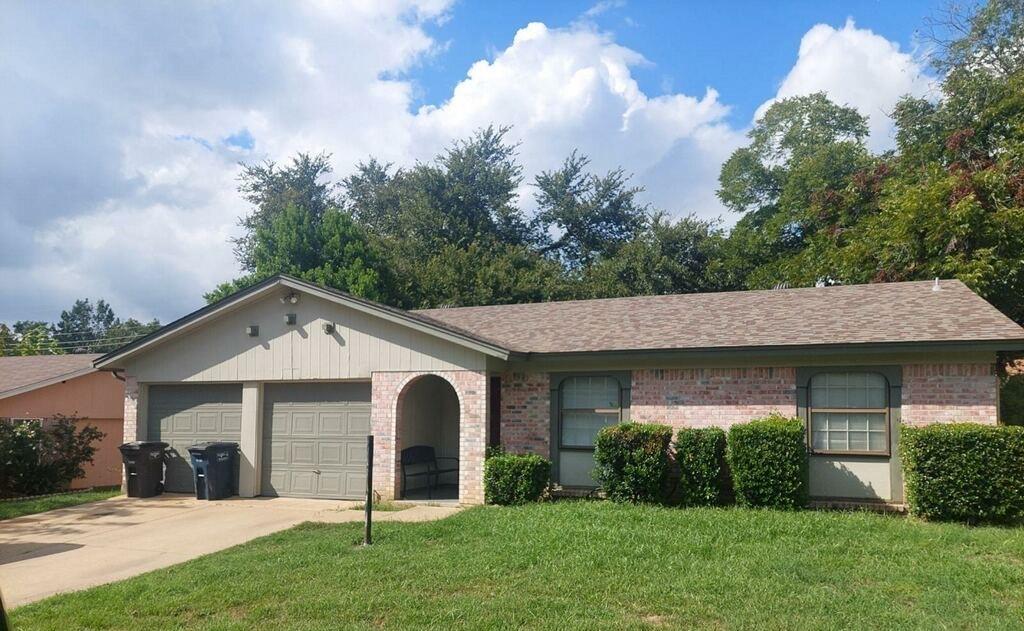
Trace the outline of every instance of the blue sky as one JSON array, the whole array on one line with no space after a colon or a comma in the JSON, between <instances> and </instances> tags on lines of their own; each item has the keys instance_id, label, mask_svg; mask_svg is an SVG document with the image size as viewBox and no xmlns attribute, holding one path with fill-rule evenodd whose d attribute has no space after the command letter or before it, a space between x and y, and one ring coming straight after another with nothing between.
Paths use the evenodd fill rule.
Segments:
<instances>
[{"instance_id":1,"label":"blue sky","mask_svg":"<svg viewBox=\"0 0 1024 631\"><path fill-rule=\"evenodd\" d=\"M248 208L236 189L240 163L287 160L297 152L329 152L338 178L371 155L400 167L432 158L447 145L489 124L509 125L526 178L519 192L522 206L531 208L535 174L557 166L574 149L590 157L594 172L624 167L651 206L676 217L692 214L730 226L737 218L716 199L719 166L742 144L757 115L778 99L820 91L868 117L872 151L893 147L892 106L905 94L938 99L934 76L915 34L940 1L696 2L393 0L247 0L151 2L76 2L72 0L15 0L5 3L0 28L0 148L0 321L55 318L77 298L106 299L121 316L170 320L201 306L203 293L240 273L230 242Z\"/></svg>"},{"instance_id":2,"label":"blue sky","mask_svg":"<svg viewBox=\"0 0 1024 631\"><path fill-rule=\"evenodd\" d=\"M608 2L593 16L583 15L598 4L593 0L474 2L462 0L455 5L448 20L427 30L447 48L411 73L419 85L416 104L438 104L444 101L472 63L507 47L516 27L536 20L551 26L565 27L586 18L601 28L615 33L616 41L643 54L651 64L634 70L634 77L648 95L677 90L694 95L713 85L733 107L728 121L744 126L767 96L772 94L793 64L801 36L817 23L841 26L848 18L909 50L916 46L916 36L926 17L933 14L937 3L918 0L723 1L703 2L686 1Z\"/></svg>"}]
</instances>

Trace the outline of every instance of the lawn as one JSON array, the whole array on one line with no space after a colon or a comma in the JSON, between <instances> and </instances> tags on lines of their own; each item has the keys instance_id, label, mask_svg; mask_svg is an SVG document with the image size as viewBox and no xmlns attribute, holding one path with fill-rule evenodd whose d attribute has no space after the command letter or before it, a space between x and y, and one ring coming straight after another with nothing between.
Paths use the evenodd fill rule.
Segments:
<instances>
[{"instance_id":1,"label":"lawn","mask_svg":"<svg viewBox=\"0 0 1024 631\"><path fill-rule=\"evenodd\" d=\"M14 518L97 501L120 495L120 488L109 488L48 496L30 499L0 502L0 521Z\"/></svg>"},{"instance_id":2,"label":"lawn","mask_svg":"<svg viewBox=\"0 0 1024 631\"><path fill-rule=\"evenodd\" d=\"M718 628L1019 628L1024 622L1024 529L974 528L865 513L755 511L739 509L683 509L620 506L604 502L575 501L513 508L479 507L438 522L376 525L374 547L361 548L361 524L307 524L187 563L114 584L43 601L15 610L13 617L17 629L123 628L286 629L459 627L586 628L627 628L695 626Z\"/></svg>"}]
</instances>

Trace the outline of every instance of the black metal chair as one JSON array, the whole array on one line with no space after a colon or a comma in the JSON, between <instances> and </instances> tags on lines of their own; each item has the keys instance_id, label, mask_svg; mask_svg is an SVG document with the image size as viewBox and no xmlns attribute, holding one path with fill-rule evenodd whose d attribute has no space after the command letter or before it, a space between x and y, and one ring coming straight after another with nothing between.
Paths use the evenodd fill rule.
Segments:
<instances>
[{"instance_id":1,"label":"black metal chair","mask_svg":"<svg viewBox=\"0 0 1024 631\"><path fill-rule=\"evenodd\" d=\"M407 493L407 478L427 477L428 499L432 499L433 493L437 486L441 474L458 473L458 459L449 457L437 457L434 447L425 445L417 445L402 450L400 460L401 464L402 484L403 495ZM455 467L440 468L438 461L455 461ZM409 467L421 469L410 472Z\"/></svg>"}]
</instances>

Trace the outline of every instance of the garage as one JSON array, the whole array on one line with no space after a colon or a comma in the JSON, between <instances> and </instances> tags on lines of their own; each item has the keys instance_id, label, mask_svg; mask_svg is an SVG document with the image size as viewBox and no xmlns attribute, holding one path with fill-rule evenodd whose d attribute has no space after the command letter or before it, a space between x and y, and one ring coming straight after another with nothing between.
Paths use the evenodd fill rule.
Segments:
<instances>
[{"instance_id":1,"label":"garage","mask_svg":"<svg viewBox=\"0 0 1024 631\"><path fill-rule=\"evenodd\" d=\"M242 387L238 384L198 385L152 385L149 390L148 419L148 439L170 443L170 449L165 474L165 491L188 493L194 492L193 474L187 447L199 442L210 441L225 441L240 442L242 406Z\"/></svg>"},{"instance_id":2,"label":"garage","mask_svg":"<svg viewBox=\"0 0 1024 631\"><path fill-rule=\"evenodd\" d=\"M370 432L371 387L369 382L337 382L333 383L300 383L266 384L264 394L261 491L263 495L341 499L356 499L365 495L366 475L366 438Z\"/></svg>"}]
</instances>

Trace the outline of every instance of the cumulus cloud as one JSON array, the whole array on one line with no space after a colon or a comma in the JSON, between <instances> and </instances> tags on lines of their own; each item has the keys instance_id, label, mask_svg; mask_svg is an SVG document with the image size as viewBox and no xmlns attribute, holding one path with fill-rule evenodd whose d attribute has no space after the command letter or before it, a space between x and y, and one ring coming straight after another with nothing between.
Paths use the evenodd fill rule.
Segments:
<instances>
[{"instance_id":1,"label":"cumulus cloud","mask_svg":"<svg viewBox=\"0 0 1024 631\"><path fill-rule=\"evenodd\" d=\"M841 29L818 23L802 37L796 62L782 82L774 99L768 101L758 109L758 117L776 100L823 91L838 103L852 106L869 118L870 137L868 146L877 151L889 149L894 146L894 128L890 115L899 97L909 94L920 97L934 97L937 92L934 78L926 74L923 61L909 53L901 51L899 45L867 29L858 28L850 18Z\"/></svg>"},{"instance_id":2,"label":"cumulus cloud","mask_svg":"<svg viewBox=\"0 0 1024 631\"><path fill-rule=\"evenodd\" d=\"M575 148L590 156L597 171L624 166L647 191L645 200L676 215L693 212L710 218L724 213L715 195L719 165L744 141L743 131L727 124L728 104L711 86L701 94L646 95L633 77L634 68L653 63L585 20L562 29L535 23L520 27L506 48L472 65L446 101L412 111L416 65L445 50L427 32L452 10L446 0L333 1L311 0L300 4L260 1L240 8L219 3L17 3L7 6L0 27L0 84L6 104L0 134L0 321L28 318L51 319L77 297L105 297L121 315L169 320L199 306L203 292L239 273L228 241L246 207L235 190L239 161L286 160L297 151L329 151L340 174L370 155L402 165L428 159L450 142L488 124L512 125L528 181L539 171L554 168ZM890 131L884 113L899 94L927 90L912 57L885 39L849 24L839 29L817 25L804 37L798 58L775 98L822 89L872 116L872 143ZM533 192L526 184L521 192L528 206ZM608 1L594 9L618 6Z\"/></svg>"}]
</instances>

